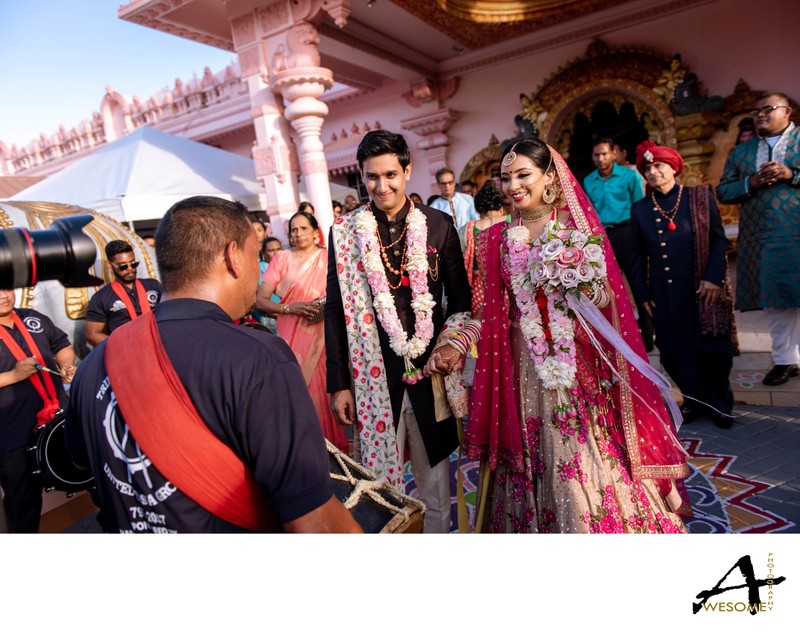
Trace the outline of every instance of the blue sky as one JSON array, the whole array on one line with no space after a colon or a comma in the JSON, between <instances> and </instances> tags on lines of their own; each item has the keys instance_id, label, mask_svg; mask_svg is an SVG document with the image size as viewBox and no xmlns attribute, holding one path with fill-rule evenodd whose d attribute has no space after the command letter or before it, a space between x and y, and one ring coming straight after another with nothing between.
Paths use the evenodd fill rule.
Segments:
<instances>
[{"instance_id":1,"label":"blue sky","mask_svg":"<svg viewBox=\"0 0 800 632\"><path fill-rule=\"evenodd\" d=\"M0 41L0 139L8 144L25 145L43 132L51 136L62 123L69 129L99 109L107 84L128 98L138 95L143 101L162 87L173 87L176 76L185 81L196 75L201 76L205 65L217 73L235 58L234 54L119 19L116 12L124 0L0 0L0 23L2 30Z\"/></svg>"}]
</instances>

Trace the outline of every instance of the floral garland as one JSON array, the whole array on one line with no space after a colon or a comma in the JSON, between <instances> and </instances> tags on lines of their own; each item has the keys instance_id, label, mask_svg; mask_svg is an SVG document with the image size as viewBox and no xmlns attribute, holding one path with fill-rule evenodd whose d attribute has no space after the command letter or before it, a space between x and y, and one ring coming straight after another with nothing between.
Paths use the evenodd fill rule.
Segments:
<instances>
[{"instance_id":1,"label":"floral garland","mask_svg":"<svg viewBox=\"0 0 800 632\"><path fill-rule=\"evenodd\" d=\"M589 237L577 230L564 229L556 219L549 221L542 235L532 241L528 229L521 225L509 228L506 235L509 256L512 288L521 314L520 326L543 386L549 389L571 388L577 371L574 327L565 296L565 291L580 291L583 287L595 285L605 273L605 262L596 237ZM551 353L537 295L538 288L544 289L553 353Z\"/></svg>"},{"instance_id":2,"label":"floral garland","mask_svg":"<svg viewBox=\"0 0 800 632\"><path fill-rule=\"evenodd\" d=\"M428 290L427 226L424 214L412 203L406 219L407 229L407 239L406 243L407 263L406 267L412 292L411 306L416 319L414 336L410 339L401 324L380 254L381 250L377 237L377 222L372 212L360 212L356 222L356 233L360 250L363 254L363 264L373 296L373 304L380 322L389 337L391 349L404 360L406 370L402 378L406 383L413 384L423 378L421 369L414 367L411 361L424 353L433 336L434 331L432 314L435 302Z\"/></svg>"}]
</instances>

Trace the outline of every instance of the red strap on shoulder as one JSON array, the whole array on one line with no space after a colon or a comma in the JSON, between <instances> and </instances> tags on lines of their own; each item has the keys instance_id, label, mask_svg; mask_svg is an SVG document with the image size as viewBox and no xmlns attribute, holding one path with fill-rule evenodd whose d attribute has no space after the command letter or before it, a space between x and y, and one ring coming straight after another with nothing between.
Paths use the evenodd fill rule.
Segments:
<instances>
[{"instance_id":1,"label":"red strap on shoulder","mask_svg":"<svg viewBox=\"0 0 800 632\"><path fill-rule=\"evenodd\" d=\"M150 312L114 331L106 342L104 357L106 369L121 412L134 438L161 473L196 503L221 519L253 531L277 531L279 527L265 502L263 488L254 479L251 472L233 451L211 432L203 421L172 366L161 341L154 313Z\"/></svg>"},{"instance_id":2,"label":"red strap on shoulder","mask_svg":"<svg viewBox=\"0 0 800 632\"><path fill-rule=\"evenodd\" d=\"M115 279L111 284L111 288L124 304L132 321L136 319L137 315L129 294L120 282ZM142 315L150 312L151 308L143 284L136 278L134 285Z\"/></svg>"},{"instance_id":3,"label":"red strap on shoulder","mask_svg":"<svg viewBox=\"0 0 800 632\"><path fill-rule=\"evenodd\" d=\"M31 375L29 379L44 403L43 407L37 414L36 430L48 423L53 418L60 407L54 383L49 373L43 372L40 374L36 373ZM3 326L0 326L0 338L6 345L17 361L33 356L41 366L46 366L43 356L26 326L16 312L12 312L12 320L28 347L29 353L25 352Z\"/></svg>"}]
</instances>

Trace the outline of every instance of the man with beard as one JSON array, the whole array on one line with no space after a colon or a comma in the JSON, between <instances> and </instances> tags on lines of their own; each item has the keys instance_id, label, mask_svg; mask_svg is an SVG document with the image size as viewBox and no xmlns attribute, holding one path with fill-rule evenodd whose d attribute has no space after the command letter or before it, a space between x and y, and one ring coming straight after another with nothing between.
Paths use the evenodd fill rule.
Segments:
<instances>
[{"instance_id":1,"label":"man with beard","mask_svg":"<svg viewBox=\"0 0 800 632\"><path fill-rule=\"evenodd\" d=\"M137 269L139 262L135 260L134 251L127 241L115 240L108 243L105 248L106 258L106 266L113 272L114 280L93 295L88 306L86 318L86 340L95 347L117 328L133 320L143 313L149 312L159 301L163 290L161 284L155 279L137 279Z\"/></svg>"}]
</instances>

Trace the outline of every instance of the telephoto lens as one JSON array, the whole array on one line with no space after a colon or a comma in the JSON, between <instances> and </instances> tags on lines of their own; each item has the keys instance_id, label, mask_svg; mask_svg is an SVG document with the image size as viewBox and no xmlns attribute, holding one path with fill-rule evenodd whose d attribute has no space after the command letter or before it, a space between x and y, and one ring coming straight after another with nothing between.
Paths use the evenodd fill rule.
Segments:
<instances>
[{"instance_id":1,"label":"telephoto lens","mask_svg":"<svg viewBox=\"0 0 800 632\"><path fill-rule=\"evenodd\" d=\"M104 281L89 273L89 268L94 264L97 252L95 244L81 229L94 219L89 214L58 219L46 230L29 231L23 227L0 230L0 288L9 289L35 286L40 280L59 280L65 287L81 287L101 285Z\"/></svg>"}]
</instances>

